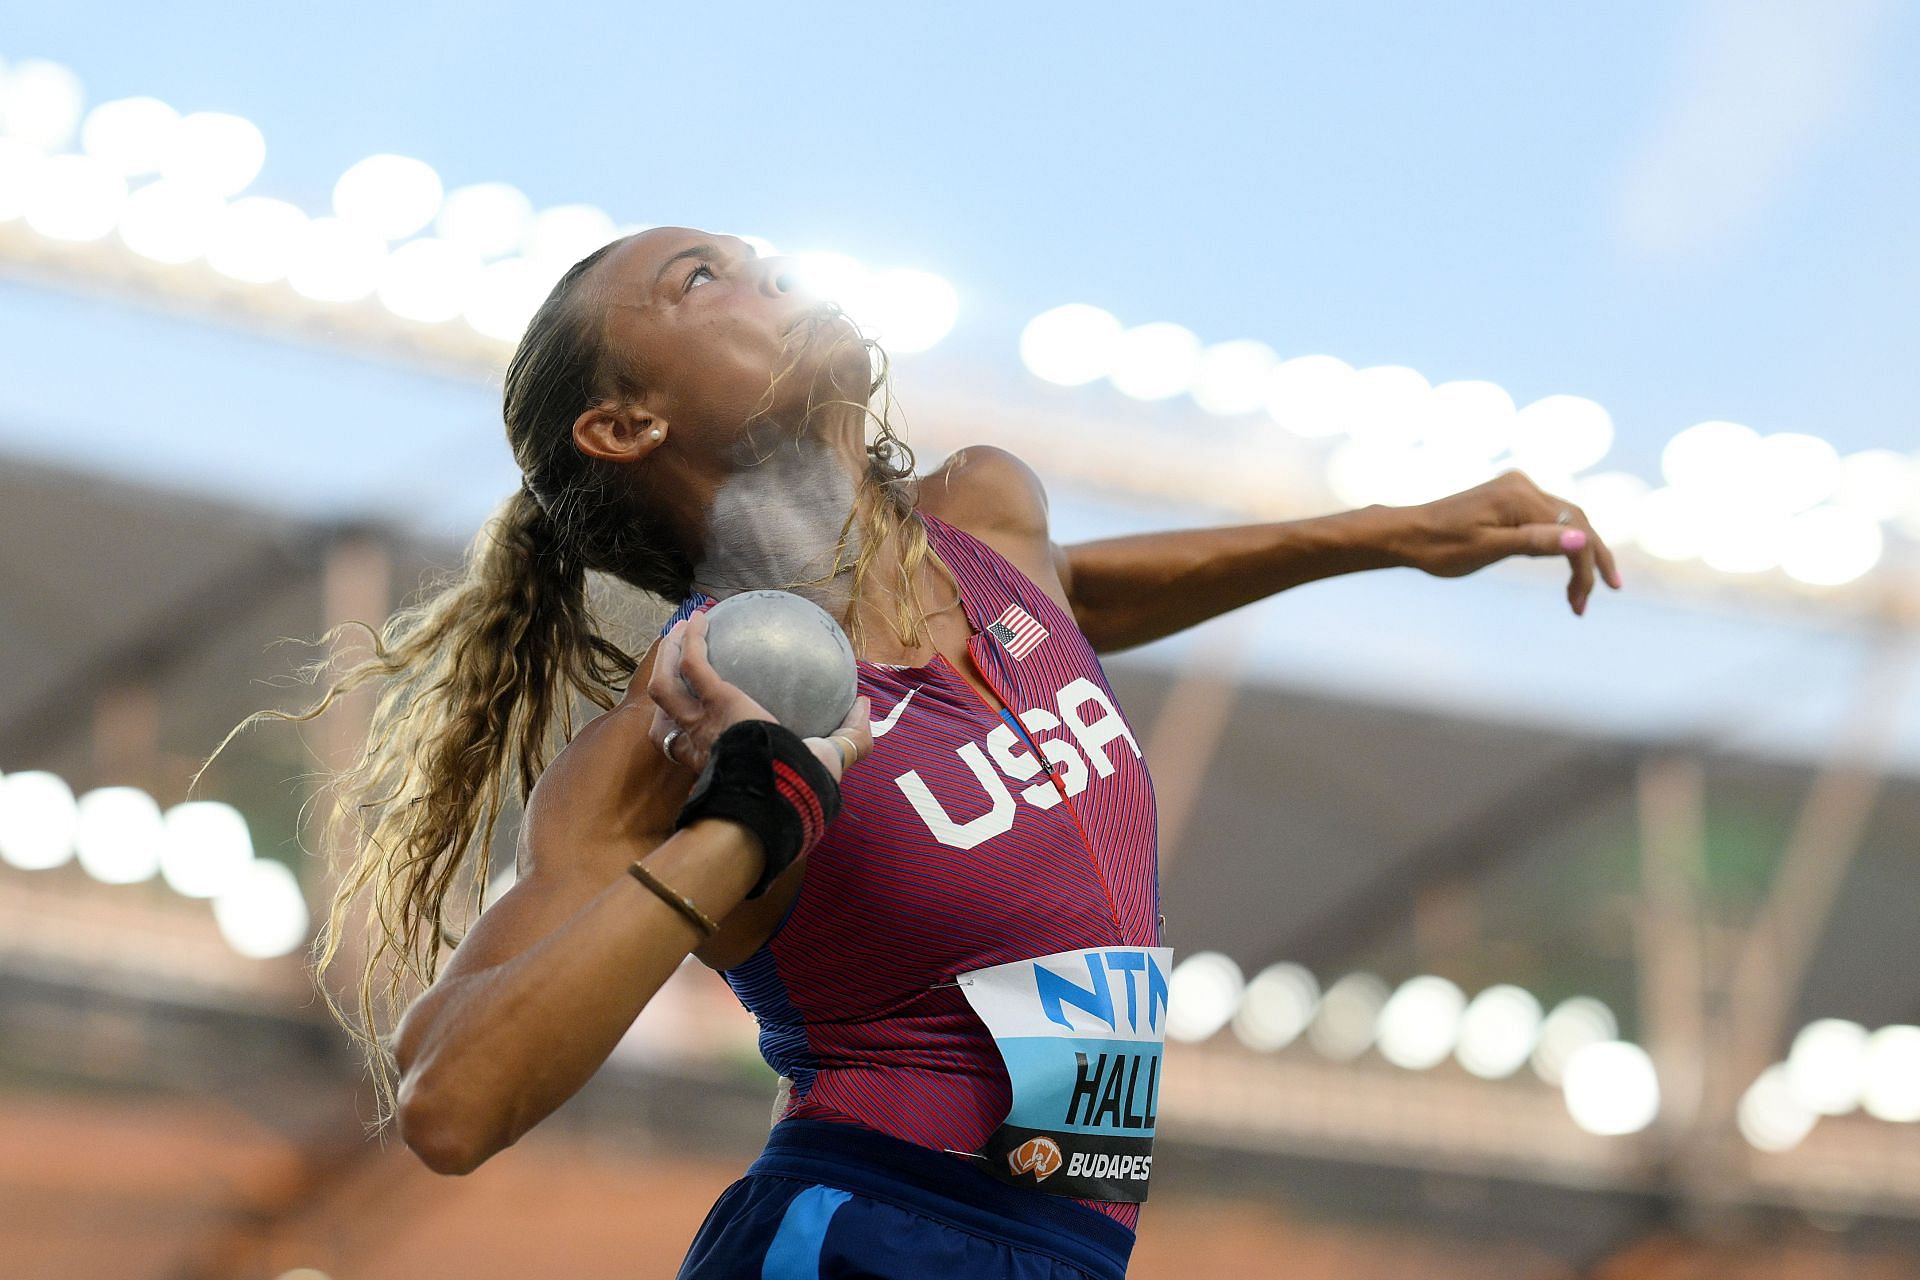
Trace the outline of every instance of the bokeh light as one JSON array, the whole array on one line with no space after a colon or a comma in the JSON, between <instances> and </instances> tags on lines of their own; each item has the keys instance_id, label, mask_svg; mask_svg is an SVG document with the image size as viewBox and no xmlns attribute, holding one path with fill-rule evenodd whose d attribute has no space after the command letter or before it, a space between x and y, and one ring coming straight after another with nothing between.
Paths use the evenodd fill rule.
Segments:
<instances>
[{"instance_id":1,"label":"bokeh light","mask_svg":"<svg viewBox=\"0 0 1920 1280\"><path fill-rule=\"evenodd\" d=\"M119 229L122 240L137 253L151 261L177 265L192 261L204 255L218 229L224 204L221 198L206 190L164 179L148 184L133 192L120 215Z\"/></svg>"},{"instance_id":2,"label":"bokeh light","mask_svg":"<svg viewBox=\"0 0 1920 1280\"><path fill-rule=\"evenodd\" d=\"M107 786L94 789L79 798L76 808L75 849L80 866L95 880L108 884L128 884L149 880L159 870L164 829L162 813L156 801L145 791L133 786Z\"/></svg>"},{"instance_id":3,"label":"bokeh light","mask_svg":"<svg viewBox=\"0 0 1920 1280\"><path fill-rule=\"evenodd\" d=\"M387 249L380 237L360 224L336 217L321 217L303 224L296 235L287 267L287 282L301 295L319 302L352 302L369 296L377 286Z\"/></svg>"},{"instance_id":4,"label":"bokeh light","mask_svg":"<svg viewBox=\"0 0 1920 1280\"><path fill-rule=\"evenodd\" d=\"M1380 1010L1377 1046L1381 1055L1396 1066L1418 1070L1430 1068L1445 1060L1455 1049L1466 1004L1465 995L1457 985L1440 976L1424 975L1405 981Z\"/></svg>"},{"instance_id":5,"label":"bokeh light","mask_svg":"<svg viewBox=\"0 0 1920 1280\"><path fill-rule=\"evenodd\" d=\"M1188 389L1199 366L1202 345L1197 336L1182 326L1167 322L1153 322L1128 329L1118 337L1108 375L1115 388L1131 398L1147 401L1167 399Z\"/></svg>"},{"instance_id":6,"label":"bokeh light","mask_svg":"<svg viewBox=\"0 0 1920 1280\"><path fill-rule=\"evenodd\" d=\"M1463 1069L1484 1079L1502 1079L1519 1070L1527 1061L1539 1037L1543 1020L1542 1006L1530 992L1511 984L1498 984L1484 989L1467 1005L1462 1015L1455 1055Z\"/></svg>"},{"instance_id":7,"label":"bokeh light","mask_svg":"<svg viewBox=\"0 0 1920 1280\"><path fill-rule=\"evenodd\" d=\"M45 59L27 59L17 63L0 76L0 123L7 135L46 153L66 147L73 139L84 111L85 93L79 77L67 66Z\"/></svg>"},{"instance_id":8,"label":"bokeh light","mask_svg":"<svg viewBox=\"0 0 1920 1280\"><path fill-rule=\"evenodd\" d=\"M91 156L70 154L49 157L33 171L34 186L28 191L23 214L29 226L50 239L86 243L103 238L115 228L128 197L125 179L107 164Z\"/></svg>"},{"instance_id":9,"label":"bokeh light","mask_svg":"<svg viewBox=\"0 0 1920 1280\"><path fill-rule=\"evenodd\" d=\"M1279 426L1296 436L1313 439L1335 435L1345 431L1358 375L1346 362L1329 355L1305 355L1282 361L1268 374L1265 407L1270 418Z\"/></svg>"},{"instance_id":10,"label":"bokeh light","mask_svg":"<svg viewBox=\"0 0 1920 1280\"><path fill-rule=\"evenodd\" d=\"M464 248L433 237L411 240L395 248L382 262L376 292L382 304L399 317L423 323L438 323L462 315L478 282L482 267L479 257Z\"/></svg>"},{"instance_id":11,"label":"bokeh light","mask_svg":"<svg viewBox=\"0 0 1920 1280\"><path fill-rule=\"evenodd\" d=\"M1550 1084L1562 1083L1565 1066L1573 1054L1586 1045L1613 1040L1618 1034L1617 1020L1606 1005L1592 997L1576 996L1562 1001L1546 1016L1530 1060L1540 1078Z\"/></svg>"},{"instance_id":12,"label":"bokeh light","mask_svg":"<svg viewBox=\"0 0 1920 1280\"><path fill-rule=\"evenodd\" d=\"M67 782L57 774L40 770L24 770L0 777L0 860L18 869L29 871L48 870L62 865L72 859L78 821L77 802Z\"/></svg>"},{"instance_id":13,"label":"bokeh light","mask_svg":"<svg viewBox=\"0 0 1920 1280\"><path fill-rule=\"evenodd\" d=\"M1238 964L1220 952L1200 951L1177 963L1169 980L1166 1032L1169 1039L1187 1042L1204 1040L1219 1031L1234 1013L1244 989L1244 980Z\"/></svg>"},{"instance_id":14,"label":"bokeh light","mask_svg":"<svg viewBox=\"0 0 1920 1280\"><path fill-rule=\"evenodd\" d=\"M1370 973L1356 972L1343 977L1326 989L1308 1032L1309 1043L1320 1053L1337 1062L1351 1061L1364 1054L1373 1044L1378 1029L1379 1015L1390 994L1385 982Z\"/></svg>"},{"instance_id":15,"label":"bokeh light","mask_svg":"<svg viewBox=\"0 0 1920 1280\"><path fill-rule=\"evenodd\" d=\"M439 237L484 260L503 257L516 251L530 231L533 217L533 206L527 196L516 187L502 182L485 182L458 187L447 194L433 224Z\"/></svg>"},{"instance_id":16,"label":"bokeh light","mask_svg":"<svg viewBox=\"0 0 1920 1280\"><path fill-rule=\"evenodd\" d=\"M127 178L157 172L168 157L180 118L179 113L165 102L149 97L129 97L102 103L88 112L81 129L81 148Z\"/></svg>"},{"instance_id":17,"label":"bokeh light","mask_svg":"<svg viewBox=\"0 0 1920 1280\"><path fill-rule=\"evenodd\" d=\"M222 275L244 283L265 284L284 279L299 256L310 219L296 207L284 201L251 195L234 201L219 211L206 251L208 264Z\"/></svg>"},{"instance_id":18,"label":"bokeh light","mask_svg":"<svg viewBox=\"0 0 1920 1280\"><path fill-rule=\"evenodd\" d=\"M308 909L294 873L283 863L269 859L255 859L238 869L212 901L217 926L231 948L245 957L266 959L285 955L300 947L305 940L310 922Z\"/></svg>"},{"instance_id":19,"label":"bokeh light","mask_svg":"<svg viewBox=\"0 0 1920 1280\"><path fill-rule=\"evenodd\" d=\"M1567 1111L1582 1130L1601 1136L1624 1136L1645 1129L1659 1115L1660 1091L1656 1071L1649 1055L1638 1045L1614 1039L1585 1044L1567 1056L1562 1085Z\"/></svg>"},{"instance_id":20,"label":"bokeh light","mask_svg":"<svg viewBox=\"0 0 1920 1280\"><path fill-rule=\"evenodd\" d=\"M1066 304L1035 316L1022 330L1018 347L1023 364L1037 377L1060 386L1080 386L1104 377L1112 367L1122 327L1119 321L1105 310L1086 304Z\"/></svg>"},{"instance_id":21,"label":"bokeh light","mask_svg":"<svg viewBox=\"0 0 1920 1280\"><path fill-rule=\"evenodd\" d=\"M1207 412L1222 415L1241 415L1259 411L1266 403L1268 377L1279 359L1266 344L1251 340L1232 340L1205 347L1191 378L1189 392L1197 405Z\"/></svg>"},{"instance_id":22,"label":"bokeh light","mask_svg":"<svg viewBox=\"0 0 1920 1280\"><path fill-rule=\"evenodd\" d=\"M1312 974L1302 966L1284 962L1268 966L1248 982L1232 1024L1236 1036L1249 1048L1262 1052L1276 1051L1294 1042L1311 1023L1319 1001L1319 987Z\"/></svg>"},{"instance_id":23,"label":"bokeh light","mask_svg":"<svg viewBox=\"0 0 1920 1280\"><path fill-rule=\"evenodd\" d=\"M251 184L261 171L265 158L265 139L256 125L242 117L218 112L195 112L182 117L170 133L168 152L161 166L162 176L172 182L224 198L234 197Z\"/></svg>"},{"instance_id":24,"label":"bokeh light","mask_svg":"<svg viewBox=\"0 0 1920 1280\"><path fill-rule=\"evenodd\" d=\"M1545 396L1521 409L1514 420L1512 453L1515 465L1533 475L1570 476L1599 462L1611 449L1615 432L1610 414L1600 404L1582 397L1562 394Z\"/></svg>"},{"instance_id":25,"label":"bokeh light","mask_svg":"<svg viewBox=\"0 0 1920 1280\"><path fill-rule=\"evenodd\" d=\"M244 817L230 805L217 801L189 801L175 805L164 814L160 864L162 876L174 891L188 897L215 897L234 883L254 857L251 836Z\"/></svg>"},{"instance_id":26,"label":"bokeh light","mask_svg":"<svg viewBox=\"0 0 1920 1280\"><path fill-rule=\"evenodd\" d=\"M1797 1100L1804 1106L1823 1115L1840 1116L1857 1109L1866 1085L1868 1042L1868 1031L1857 1023L1841 1019L1821 1019L1807 1025L1796 1035L1787 1060L1787 1081Z\"/></svg>"},{"instance_id":27,"label":"bokeh light","mask_svg":"<svg viewBox=\"0 0 1920 1280\"><path fill-rule=\"evenodd\" d=\"M414 235L430 224L438 214L444 193L439 175L425 162L409 157L384 153L370 156L349 167L338 179L332 193L332 206L337 217L385 241L395 241Z\"/></svg>"},{"instance_id":28,"label":"bokeh light","mask_svg":"<svg viewBox=\"0 0 1920 1280\"><path fill-rule=\"evenodd\" d=\"M1882 1027L1868 1038L1861 1104L1867 1113L1880 1120L1901 1123L1920 1122L1920 1027L1901 1024Z\"/></svg>"},{"instance_id":29,"label":"bokeh light","mask_svg":"<svg viewBox=\"0 0 1920 1280\"><path fill-rule=\"evenodd\" d=\"M1736 1119L1739 1130L1749 1144L1761 1151L1775 1153L1789 1151L1803 1141L1818 1121L1818 1114L1798 1098L1788 1079L1785 1064L1774 1064L1761 1073L1743 1094L1737 1108Z\"/></svg>"}]
</instances>

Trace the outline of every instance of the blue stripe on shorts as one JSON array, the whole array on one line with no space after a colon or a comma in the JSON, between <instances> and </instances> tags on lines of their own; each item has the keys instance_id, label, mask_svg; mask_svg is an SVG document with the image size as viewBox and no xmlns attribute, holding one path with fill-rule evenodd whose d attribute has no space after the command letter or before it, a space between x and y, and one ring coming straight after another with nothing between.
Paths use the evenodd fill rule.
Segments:
<instances>
[{"instance_id":1,"label":"blue stripe on shorts","mask_svg":"<svg viewBox=\"0 0 1920 1280\"><path fill-rule=\"evenodd\" d=\"M851 1124L791 1119L776 1126L762 1155L716 1202L683 1261L678 1280L844 1280L849 1277L959 1280L1123 1280L1134 1233L1108 1217L1069 1201L997 1182L957 1159Z\"/></svg>"}]
</instances>

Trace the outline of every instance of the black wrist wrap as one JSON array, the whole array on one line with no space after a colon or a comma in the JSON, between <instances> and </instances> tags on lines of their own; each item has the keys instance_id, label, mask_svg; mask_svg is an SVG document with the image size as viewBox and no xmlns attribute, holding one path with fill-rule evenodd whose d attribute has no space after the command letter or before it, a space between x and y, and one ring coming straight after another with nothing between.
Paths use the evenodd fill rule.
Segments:
<instances>
[{"instance_id":1,"label":"black wrist wrap","mask_svg":"<svg viewBox=\"0 0 1920 1280\"><path fill-rule=\"evenodd\" d=\"M735 724L717 738L709 757L675 823L676 830L705 818L722 818L740 823L759 838L765 852L765 870L746 898L758 898L779 874L813 847L840 810L840 789L829 771L796 734L773 721L751 720Z\"/></svg>"}]
</instances>

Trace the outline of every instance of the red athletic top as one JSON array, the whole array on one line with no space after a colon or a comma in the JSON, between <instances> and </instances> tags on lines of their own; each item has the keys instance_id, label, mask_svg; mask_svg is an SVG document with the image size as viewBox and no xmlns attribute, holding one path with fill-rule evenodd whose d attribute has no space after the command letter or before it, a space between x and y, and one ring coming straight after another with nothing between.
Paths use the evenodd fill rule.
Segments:
<instances>
[{"instance_id":1,"label":"red athletic top","mask_svg":"<svg viewBox=\"0 0 1920 1280\"><path fill-rule=\"evenodd\" d=\"M1024 573L967 532L922 513L932 549L959 583L974 664L1055 769L1050 779L1023 738L943 657L913 668L859 661L859 691L871 699L876 748L842 782L843 809L807 862L797 899L767 944L723 976L761 1026L760 1047L767 1062L794 1083L785 1117L852 1122L937 1150L976 1151L1010 1111L1012 1089L994 1041L952 981L961 972L1076 948L1159 945L1156 817L1151 783L1136 734L1122 714L1093 649L1070 617ZM1138 1205L1083 1201L1132 1228ZM675 619L711 606L713 599L696 592Z\"/></svg>"}]
</instances>

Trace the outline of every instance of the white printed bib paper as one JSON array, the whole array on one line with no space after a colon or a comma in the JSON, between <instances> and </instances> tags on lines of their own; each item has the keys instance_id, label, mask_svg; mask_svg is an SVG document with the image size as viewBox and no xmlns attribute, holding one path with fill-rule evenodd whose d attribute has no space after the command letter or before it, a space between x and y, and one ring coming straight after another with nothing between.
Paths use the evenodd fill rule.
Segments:
<instances>
[{"instance_id":1,"label":"white printed bib paper","mask_svg":"<svg viewBox=\"0 0 1920 1280\"><path fill-rule=\"evenodd\" d=\"M996 1178L1053 1194L1104 1201L1144 1202L1151 1169L1172 950L1166 947L1112 947L1068 951L960 974L957 981L969 1004L990 1030L1012 1081L1013 1100L1009 1115L979 1152Z\"/></svg>"}]
</instances>

